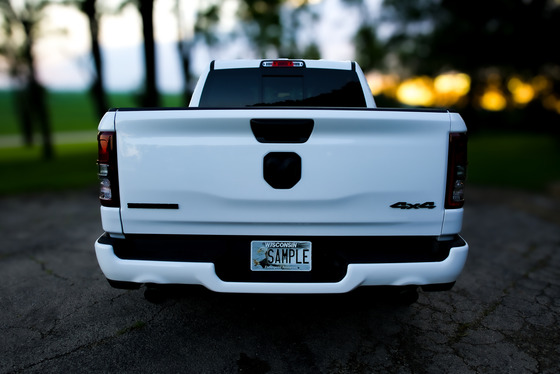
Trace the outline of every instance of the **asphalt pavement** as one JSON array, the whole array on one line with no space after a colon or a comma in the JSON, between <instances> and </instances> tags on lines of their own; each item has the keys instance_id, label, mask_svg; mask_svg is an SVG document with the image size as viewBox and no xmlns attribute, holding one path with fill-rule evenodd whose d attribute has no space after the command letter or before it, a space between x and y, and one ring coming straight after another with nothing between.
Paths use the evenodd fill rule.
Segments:
<instances>
[{"instance_id":1,"label":"asphalt pavement","mask_svg":"<svg viewBox=\"0 0 560 374\"><path fill-rule=\"evenodd\" d=\"M345 295L307 296L229 295L213 293L197 287L179 289L159 305L144 300L143 290L125 291L110 288L97 265L93 247L94 240L102 233L95 190L0 198L0 335L0 373L110 372L115 373L325 373L560 373L560 199L526 193L470 188L468 197L463 234L471 249L466 268L453 289L449 292L420 293L417 303L408 306L399 304L379 292L357 292Z\"/></svg>"}]
</instances>

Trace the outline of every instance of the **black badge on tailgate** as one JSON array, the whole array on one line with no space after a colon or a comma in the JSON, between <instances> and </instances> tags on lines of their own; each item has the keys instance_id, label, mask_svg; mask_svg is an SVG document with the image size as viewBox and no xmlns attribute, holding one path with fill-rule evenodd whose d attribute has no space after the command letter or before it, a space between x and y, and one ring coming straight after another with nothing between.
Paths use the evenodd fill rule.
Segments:
<instances>
[{"instance_id":1,"label":"black badge on tailgate","mask_svg":"<svg viewBox=\"0 0 560 374\"><path fill-rule=\"evenodd\" d=\"M301 158L299 155L293 152L271 152L264 157L263 168L263 172L264 178L270 186L276 189L290 189L296 185L301 178L302 167Z\"/></svg>"}]
</instances>

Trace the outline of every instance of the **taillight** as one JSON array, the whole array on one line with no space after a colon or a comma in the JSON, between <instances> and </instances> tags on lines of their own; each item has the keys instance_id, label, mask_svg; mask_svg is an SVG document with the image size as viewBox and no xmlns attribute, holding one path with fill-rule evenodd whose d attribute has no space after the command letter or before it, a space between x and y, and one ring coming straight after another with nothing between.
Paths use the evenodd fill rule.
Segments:
<instances>
[{"instance_id":1,"label":"taillight","mask_svg":"<svg viewBox=\"0 0 560 374\"><path fill-rule=\"evenodd\" d=\"M300 68L305 67L305 63L303 61L285 60L267 60L269 61L264 61L261 63L261 67L289 67Z\"/></svg>"},{"instance_id":2,"label":"taillight","mask_svg":"<svg viewBox=\"0 0 560 374\"><path fill-rule=\"evenodd\" d=\"M463 207L464 203L464 189L466 177L467 165L467 133L451 133L449 137L449 147L446 196L445 207L449 209L455 209Z\"/></svg>"},{"instance_id":3,"label":"taillight","mask_svg":"<svg viewBox=\"0 0 560 374\"><path fill-rule=\"evenodd\" d=\"M98 158L97 162L98 166L98 175L100 182L100 186L99 197L101 205L109 207L118 207L120 204L118 182L116 143L116 134L113 132L100 132L98 135Z\"/></svg>"}]
</instances>

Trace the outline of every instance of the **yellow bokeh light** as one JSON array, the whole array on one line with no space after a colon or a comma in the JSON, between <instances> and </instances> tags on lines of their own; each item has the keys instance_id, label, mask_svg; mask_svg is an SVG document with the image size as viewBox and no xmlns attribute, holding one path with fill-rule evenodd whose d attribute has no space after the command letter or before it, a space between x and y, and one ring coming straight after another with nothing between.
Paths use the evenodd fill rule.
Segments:
<instances>
[{"instance_id":1,"label":"yellow bokeh light","mask_svg":"<svg viewBox=\"0 0 560 374\"><path fill-rule=\"evenodd\" d=\"M434 104L434 98L435 96L433 88L433 81L430 77L424 76L409 79L403 82L397 89L396 94L397 99L401 102L408 105L429 106Z\"/></svg>"},{"instance_id":2,"label":"yellow bokeh light","mask_svg":"<svg viewBox=\"0 0 560 374\"><path fill-rule=\"evenodd\" d=\"M533 100L535 93L533 89L530 85L523 85L515 90L513 93L513 97L514 101L520 104L526 104Z\"/></svg>"},{"instance_id":3,"label":"yellow bokeh light","mask_svg":"<svg viewBox=\"0 0 560 374\"><path fill-rule=\"evenodd\" d=\"M503 93L498 89L494 87L491 87L486 90L482 96L480 100L480 104L482 108L491 111L500 111L505 109L507 102L505 97Z\"/></svg>"},{"instance_id":4,"label":"yellow bokeh light","mask_svg":"<svg viewBox=\"0 0 560 374\"><path fill-rule=\"evenodd\" d=\"M461 73L447 73L437 76L434 80L434 87L438 94L453 94L459 96L464 96L470 91L471 79L467 74Z\"/></svg>"},{"instance_id":5,"label":"yellow bokeh light","mask_svg":"<svg viewBox=\"0 0 560 374\"><path fill-rule=\"evenodd\" d=\"M373 73L369 73L365 76L371 91L374 96L379 95L383 92L384 88L383 75L378 73L372 72Z\"/></svg>"},{"instance_id":6,"label":"yellow bokeh light","mask_svg":"<svg viewBox=\"0 0 560 374\"><path fill-rule=\"evenodd\" d=\"M472 81L470 76L464 73L456 72L450 72L438 75L434 78L427 76L417 76L401 81L396 74L384 74L378 71L373 71L365 75L373 96L383 95L397 100L403 104L411 106L442 107L462 107L468 104ZM499 74L495 73L488 76L481 95L477 95L474 105L478 105L483 109L490 111L499 111L522 107L534 100L540 99L546 109L560 113L560 97L552 94L553 90L553 83L549 77L538 75L524 81L520 76L511 76L505 79L505 88L503 84L504 80Z\"/></svg>"},{"instance_id":7,"label":"yellow bokeh light","mask_svg":"<svg viewBox=\"0 0 560 374\"><path fill-rule=\"evenodd\" d=\"M531 84L523 82L522 80L517 77L514 77L508 80L508 90L512 93L512 97L515 103L519 104L524 105L528 103L534 99L535 95L535 90Z\"/></svg>"},{"instance_id":8,"label":"yellow bokeh light","mask_svg":"<svg viewBox=\"0 0 560 374\"><path fill-rule=\"evenodd\" d=\"M365 76L371 91L374 96L380 95L382 94L388 97L394 97L399 82L399 78L395 75L388 75L377 72L370 72Z\"/></svg>"},{"instance_id":9,"label":"yellow bokeh light","mask_svg":"<svg viewBox=\"0 0 560 374\"><path fill-rule=\"evenodd\" d=\"M551 81L547 77L540 75L538 75L531 80L531 84L536 93L538 93L549 90L550 89L552 85Z\"/></svg>"},{"instance_id":10,"label":"yellow bokeh light","mask_svg":"<svg viewBox=\"0 0 560 374\"><path fill-rule=\"evenodd\" d=\"M434 80L435 98L435 105L442 107L448 107L456 104L470 91L471 79L467 74L461 73L446 73L437 76Z\"/></svg>"},{"instance_id":11,"label":"yellow bokeh light","mask_svg":"<svg viewBox=\"0 0 560 374\"><path fill-rule=\"evenodd\" d=\"M557 96L553 94L549 94L543 98L543 105L546 109L555 111L560 114L560 97Z\"/></svg>"}]
</instances>

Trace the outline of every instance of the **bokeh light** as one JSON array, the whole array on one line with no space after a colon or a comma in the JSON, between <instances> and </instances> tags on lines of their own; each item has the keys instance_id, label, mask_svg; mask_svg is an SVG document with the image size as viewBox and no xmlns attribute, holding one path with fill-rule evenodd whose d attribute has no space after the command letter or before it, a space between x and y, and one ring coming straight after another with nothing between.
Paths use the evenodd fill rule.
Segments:
<instances>
[{"instance_id":1,"label":"bokeh light","mask_svg":"<svg viewBox=\"0 0 560 374\"><path fill-rule=\"evenodd\" d=\"M434 78L427 76L412 77L402 81L396 74L384 74L377 71L367 73L366 77L372 93L375 96L383 95L396 100L403 104L411 106L440 107L462 107L466 105L469 99L474 101L475 105L482 109L490 111L501 111L510 108L523 107L535 100L539 100L545 109L560 113L560 97L553 93L553 84L550 78L542 75L538 75L530 79L521 77L517 75L505 78L496 73L492 73L488 76L485 84L476 91L479 93L470 98L468 96L472 89L472 80L470 76L461 72L448 72L438 75Z\"/></svg>"},{"instance_id":2,"label":"bokeh light","mask_svg":"<svg viewBox=\"0 0 560 374\"><path fill-rule=\"evenodd\" d=\"M434 104L435 94L433 87L433 80L427 76L421 76L408 79L401 83L397 89L396 94L397 99L402 103L413 106L431 106Z\"/></svg>"},{"instance_id":3,"label":"bokeh light","mask_svg":"<svg viewBox=\"0 0 560 374\"><path fill-rule=\"evenodd\" d=\"M507 100L503 92L499 88L494 86L490 86L485 90L480 99L480 106L484 109L490 111L500 111L505 109L507 104Z\"/></svg>"},{"instance_id":4,"label":"bokeh light","mask_svg":"<svg viewBox=\"0 0 560 374\"><path fill-rule=\"evenodd\" d=\"M523 82L519 77L513 77L509 79L507 86L512 96L512 98L515 103L521 105L525 105L534 99L535 95L535 90L530 83Z\"/></svg>"},{"instance_id":5,"label":"bokeh light","mask_svg":"<svg viewBox=\"0 0 560 374\"><path fill-rule=\"evenodd\" d=\"M471 85L471 79L467 74L452 72L439 75L434 79L435 101L435 105L439 107L448 107L456 105L461 99L469 93Z\"/></svg>"}]
</instances>

